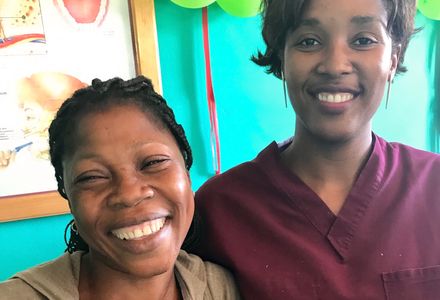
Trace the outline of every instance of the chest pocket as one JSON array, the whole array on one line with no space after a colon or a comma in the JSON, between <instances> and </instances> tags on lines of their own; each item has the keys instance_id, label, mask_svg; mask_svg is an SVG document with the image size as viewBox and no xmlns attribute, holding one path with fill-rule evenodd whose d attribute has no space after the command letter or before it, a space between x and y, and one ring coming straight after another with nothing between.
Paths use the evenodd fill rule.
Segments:
<instances>
[{"instance_id":1,"label":"chest pocket","mask_svg":"<svg viewBox=\"0 0 440 300\"><path fill-rule=\"evenodd\" d=\"M420 299L427 300L436 300L440 299L440 265L423 268L409 269L388 273L383 273L382 276L387 297L388 300L416 300Z\"/></svg>"}]
</instances>

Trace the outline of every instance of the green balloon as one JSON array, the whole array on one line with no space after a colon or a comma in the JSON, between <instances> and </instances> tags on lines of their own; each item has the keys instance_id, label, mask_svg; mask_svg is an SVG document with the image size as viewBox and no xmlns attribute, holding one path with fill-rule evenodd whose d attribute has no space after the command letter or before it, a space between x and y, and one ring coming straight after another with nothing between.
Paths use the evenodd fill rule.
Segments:
<instances>
[{"instance_id":1,"label":"green balloon","mask_svg":"<svg viewBox=\"0 0 440 300\"><path fill-rule=\"evenodd\" d=\"M261 0L217 0L218 5L224 10L228 13L234 16L241 17L251 17L257 15L260 11Z\"/></svg>"},{"instance_id":2,"label":"green balloon","mask_svg":"<svg viewBox=\"0 0 440 300\"><path fill-rule=\"evenodd\" d=\"M187 8L201 8L209 5L216 1L214 0L172 0L170 1L180 6Z\"/></svg>"},{"instance_id":3,"label":"green balloon","mask_svg":"<svg viewBox=\"0 0 440 300\"><path fill-rule=\"evenodd\" d=\"M427 17L436 20L440 20L440 0L418 0L417 6L421 13L425 15Z\"/></svg>"}]
</instances>

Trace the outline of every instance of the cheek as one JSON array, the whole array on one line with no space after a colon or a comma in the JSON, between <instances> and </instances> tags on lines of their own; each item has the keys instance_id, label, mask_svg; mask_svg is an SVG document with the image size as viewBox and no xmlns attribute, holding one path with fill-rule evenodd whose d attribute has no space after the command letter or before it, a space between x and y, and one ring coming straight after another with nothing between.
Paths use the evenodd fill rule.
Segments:
<instances>
[{"instance_id":1,"label":"cheek","mask_svg":"<svg viewBox=\"0 0 440 300\"><path fill-rule=\"evenodd\" d=\"M95 223L98 219L100 215L96 206L92 205L86 205L94 203L88 199L84 199L81 197L75 196L74 192L73 194L68 194L69 199L76 199L73 201L69 200L69 204L71 212L74 218L78 228L79 233L83 238L89 242L91 239L87 236L93 234Z\"/></svg>"},{"instance_id":2,"label":"cheek","mask_svg":"<svg viewBox=\"0 0 440 300\"><path fill-rule=\"evenodd\" d=\"M288 91L291 101L295 101L297 98L301 98L301 93L303 92L303 88L309 79L311 75L316 64L310 57L306 57L303 55L300 57L293 54L285 57L284 74Z\"/></svg>"},{"instance_id":3,"label":"cheek","mask_svg":"<svg viewBox=\"0 0 440 300\"><path fill-rule=\"evenodd\" d=\"M303 57L304 56L299 57L293 53L287 53L287 51L284 57L284 67L283 71L285 75L285 79L289 81L291 81L299 77L303 77L302 76L307 72L305 71L310 69L309 65L309 61ZM302 61L299 64L298 61Z\"/></svg>"},{"instance_id":4,"label":"cheek","mask_svg":"<svg viewBox=\"0 0 440 300\"><path fill-rule=\"evenodd\" d=\"M375 69L376 75L382 75L381 78L385 77L387 78L389 73L390 73L392 66L391 61L388 59L382 58L384 59L379 60L377 64L375 65L376 67Z\"/></svg>"},{"instance_id":5,"label":"cheek","mask_svg":"<svg viewBox=\"0 0 440 300\"><path fill-rule=\"evenodd\" d=\"M371 65L375 68L376 76L379 74L383 74L384 75L382 76L387 78L389 74L393 69L393 63L391 50L391 46L386 46L376 53L376 55L372 56L372 60L370 62Z\"/></svg>"},{"instance_id":6,"label":"cheek","mask_svg":"<svg viewBox=\"0 0 440 300\"><path fill-rule=\"evenodd\" d=\"M90 232L92 232L90 223L88 222L89 218L85 215L82 214L77 211L76 213L72 212L76 225L76 226L81 237L89 244L91 243L89 242L94 240L88 236L92 233Z\"/></svg>"},{"instance_id":7,"label":"cheek","mask_svg":"<svg viewBox=\"0 0 440 300\"><path fill-rule=\"evenodd\" d=\"M194 199L190 181L186 173L179 176L178 175L175 179L174 190L174 201L177 207L178 205L180 212L181 210L182 215L185 219L184 223L190 224L192 220L194 212Z\"/></svg>"},{"instance_id":8,"label":"cheek","mask_svg":"<svg viewBox=\"0 0 440 300\"><path fill-rule=\"evenodd\" d=\"M186 211L191 214L191 218L194 211L194 201L193 194L189 180L185 179L186 180L183 180L177 184L177 187L182 198L181 202Z\"/></svg>"},{"instance_id":9,"label":"cheek","mask_svg":"<svg viewBox=\"0 0 440 300\"><path fill-rule=\"evenodd\" d=\"M368 68L368 72L365 72L365 78L367 78L370 83L370 91L374 93L382 93L383 90L386 85L390 72L390 67L387 61L381 61L377 64L373 64Z\"/></svg>"}]
</instances>

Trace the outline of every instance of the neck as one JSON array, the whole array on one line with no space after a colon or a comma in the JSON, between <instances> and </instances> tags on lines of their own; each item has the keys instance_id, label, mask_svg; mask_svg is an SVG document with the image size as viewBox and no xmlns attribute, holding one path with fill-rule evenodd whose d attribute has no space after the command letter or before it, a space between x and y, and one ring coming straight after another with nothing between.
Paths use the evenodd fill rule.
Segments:
<instances>
[{"instance_id":1,"label":"neck","mask_svg":"<svg viewBox=\"0 0 440 300\"><path fill-rule=\"evenodd\" d=\"M341 208L350 190L357 178L368 157L371 150L372 141L371 130L350 139L338 140L324 140L318 137L310 135L297 133L294 139L287 149L281 154L283 164L299 177L308 186L324 201L331 211L337 214Z\"/></svg>"},{"instance_id":2,"label":"neck","mask_svg":"<svg viewBox=\"0 0 440 300\"><path fill-rule=\"evenodd\" d=\"M181 299L181 294L174 276L174 270L157 275L151 276L146 278L122 272L114 269L92 258L90 252L82 257L79 284L79 294L81 300L90 299L114 299L116 294L118 299L130 300L141 299L152 299L177 300Z\"/></svg>"}]
</instances>

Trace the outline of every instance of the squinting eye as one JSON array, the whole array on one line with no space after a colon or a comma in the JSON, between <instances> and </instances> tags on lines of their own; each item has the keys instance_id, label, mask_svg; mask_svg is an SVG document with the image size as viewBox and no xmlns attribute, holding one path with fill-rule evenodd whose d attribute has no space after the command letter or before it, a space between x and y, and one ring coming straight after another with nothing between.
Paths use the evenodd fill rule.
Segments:
<instances>
[{"instance_id":1,"label":"squinting eye","mask_svg":"<svg viewBox=\"0 0 440 300\"><path fill-rule=\"evenodd\" d=\"M153 167L157 165L162 163L163 162L167 161L169 159L162 158L164 159L156 159L145 161L142 165L142 169L147 169L145 168Z\"/></svg>"},{"instance_id":2,"label":"squinting eye","mask_svg":"<svg viewBox=\"0 0 440 300\"><path fill-rule=\"evenodd\" d=\"M105 177L99 176L82 176L84 177L80 177L75 180L75 183L85 183L92 182L103 178Z\"/></svg>"}]
</instances>

